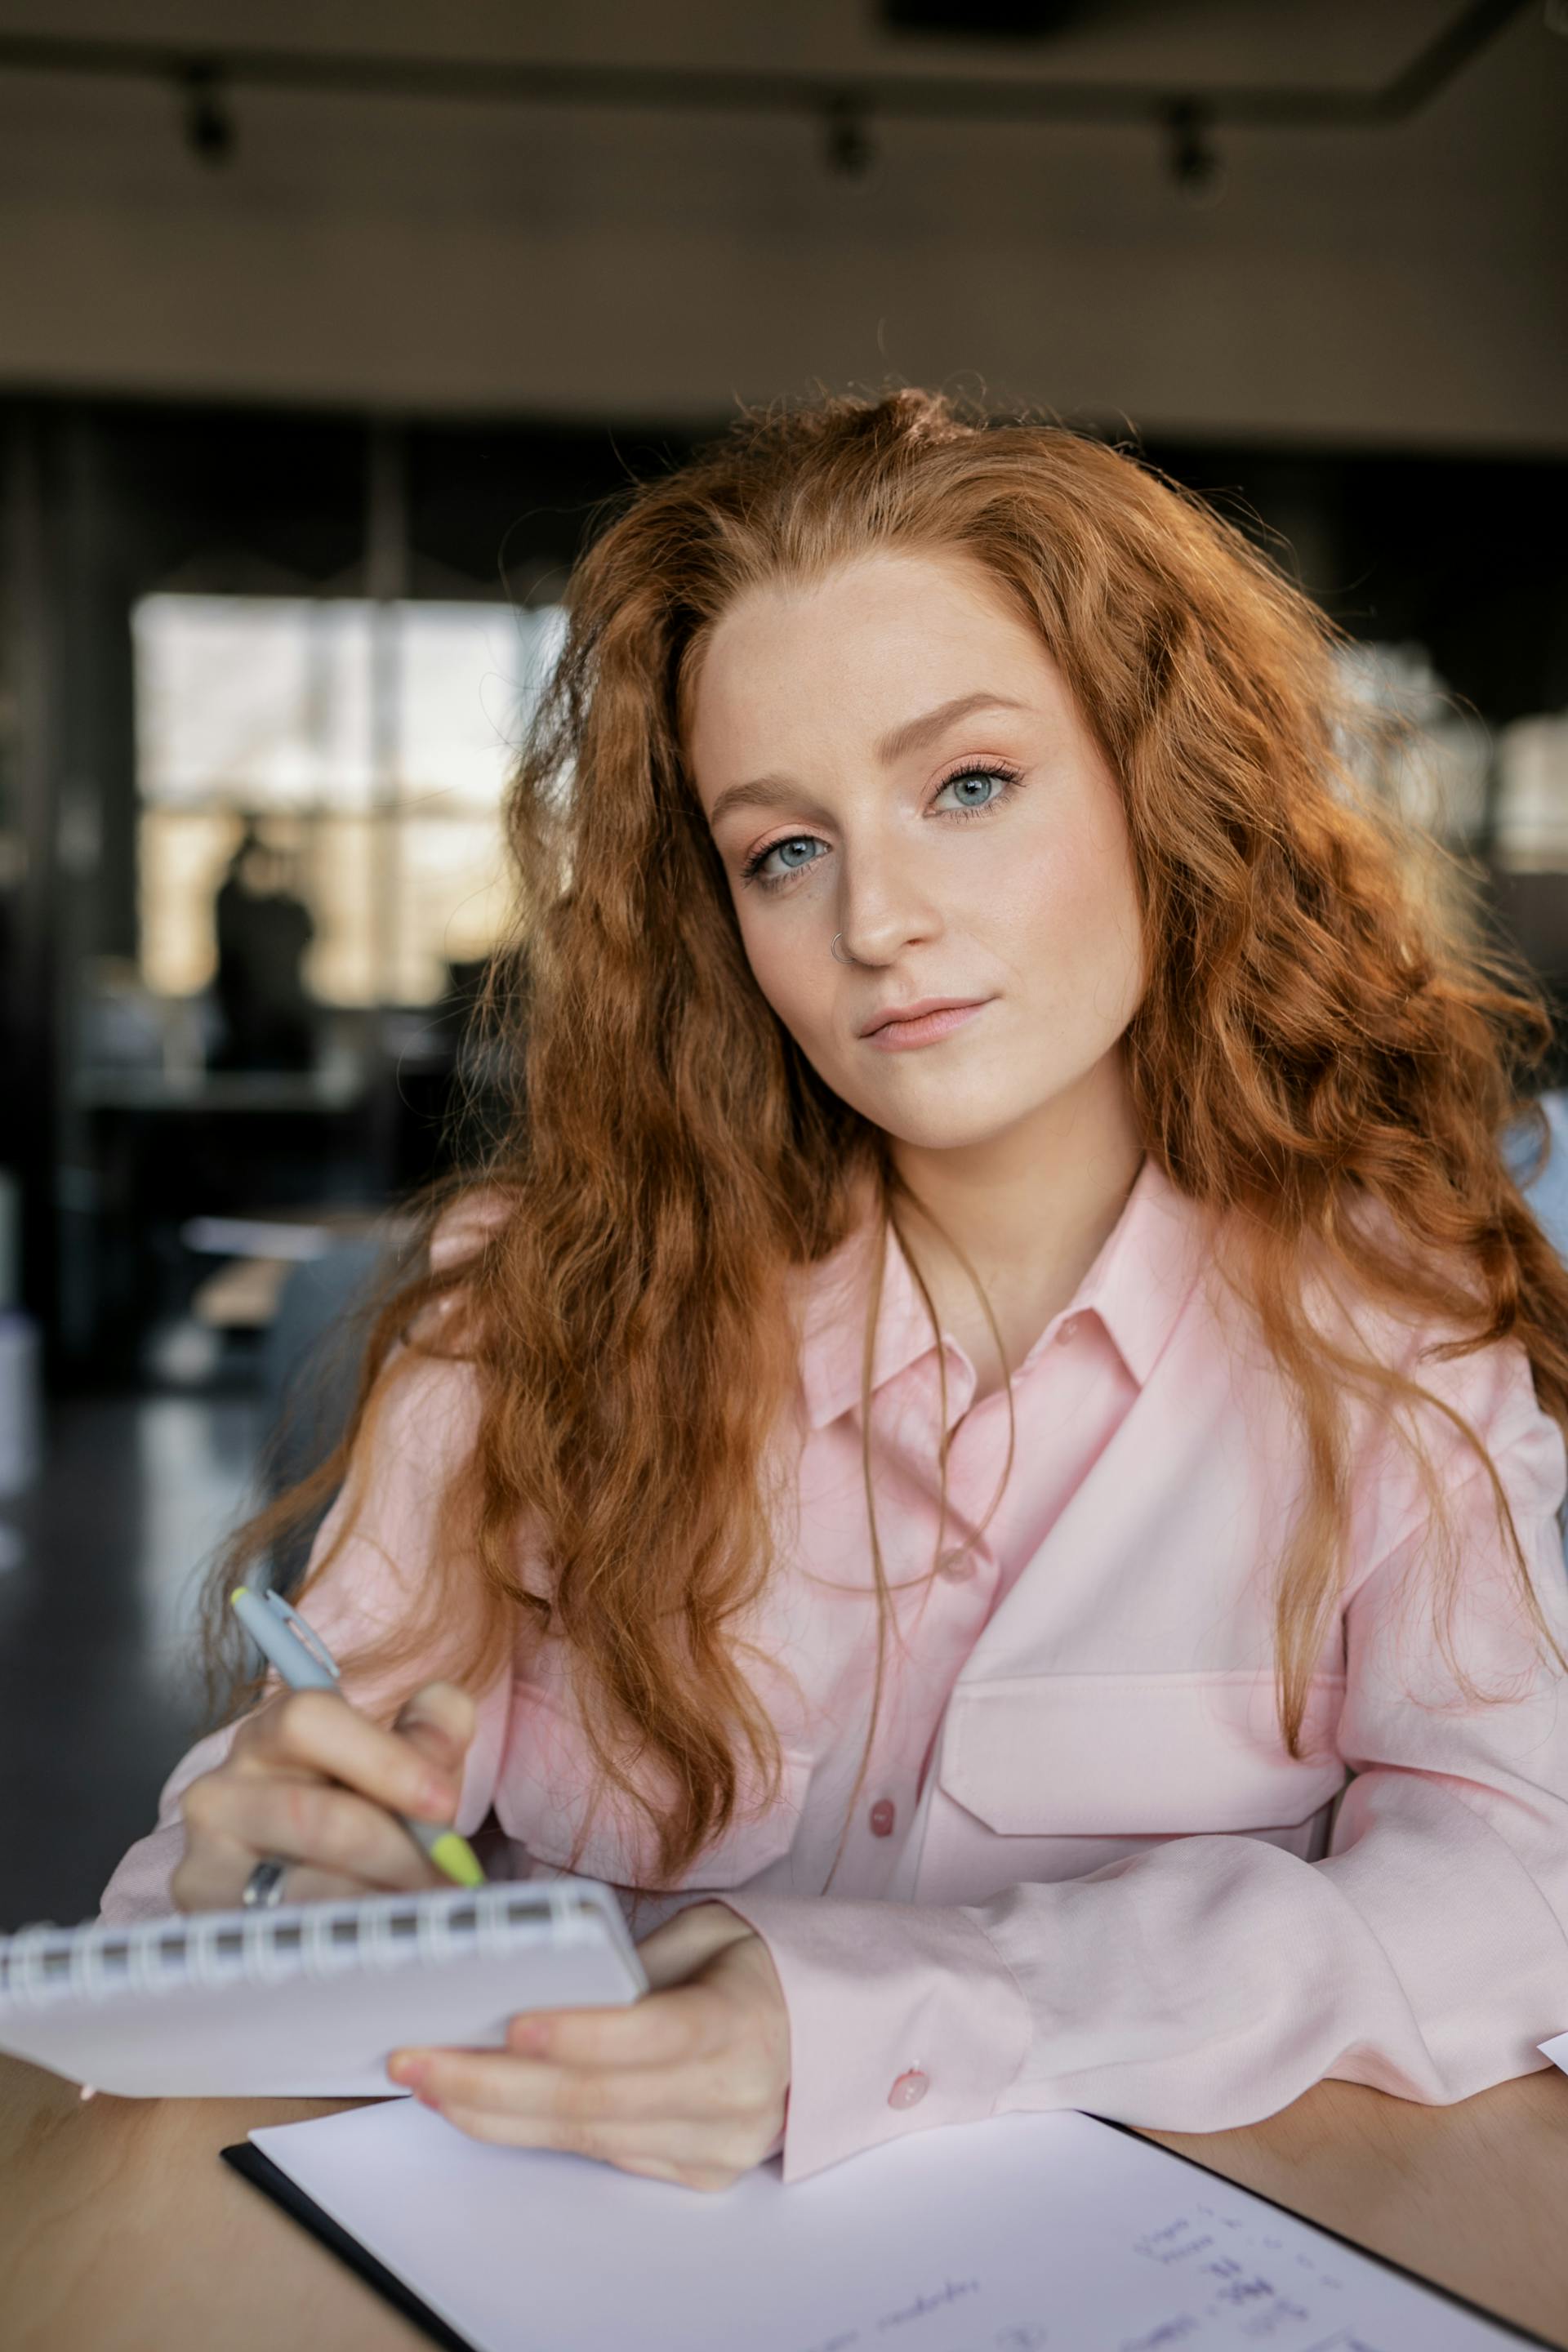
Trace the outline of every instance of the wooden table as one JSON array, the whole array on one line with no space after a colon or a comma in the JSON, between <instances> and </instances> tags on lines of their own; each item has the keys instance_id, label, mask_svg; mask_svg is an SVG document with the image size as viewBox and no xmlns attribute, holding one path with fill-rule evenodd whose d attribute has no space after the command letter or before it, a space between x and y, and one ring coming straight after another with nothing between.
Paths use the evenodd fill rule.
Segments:
<instances>
[{"instance_id":1,"label":"wooden table","mask_svg":"<svg viewBox=\"0 0 1568 2352\"><path fill-rule=\"evenodd\" d=\"M216 2151L255 2127L336 2112L353 2101L80 2101L73 2085L0 2056L0 2332L7 2352L407 2352L429 2341L217 2158ZM1568 2348L1568 2077L1551 2068L1498 2086L1456 2106L1426 2107L1351 2084L1326 2082L1264 2123L1216 2135L1147 2135Z\"/></svg>"}]
</instances>

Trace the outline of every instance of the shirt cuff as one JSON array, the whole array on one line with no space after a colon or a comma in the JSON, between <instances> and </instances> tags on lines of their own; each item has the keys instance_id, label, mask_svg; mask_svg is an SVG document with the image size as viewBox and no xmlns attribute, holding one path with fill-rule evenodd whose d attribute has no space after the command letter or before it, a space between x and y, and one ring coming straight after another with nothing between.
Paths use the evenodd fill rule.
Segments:
<instances>
[{"instance_id":1,"label":"shirt cuff","mask_svg":"<svg viewBox=\"0 0 1568 2352\"><path fill-rule=\"evenodd\" d=\"M960 1908L725 1893L720 1897L765 1941L780 1978L791 2026L791 2080L783 2149L784 2180L797 2180L865 2149L933 2126L987 2118L1021 2068L1032 2042L1032 2017L1016 1979L973 1916Z\"/></svg>"}]
</instances>

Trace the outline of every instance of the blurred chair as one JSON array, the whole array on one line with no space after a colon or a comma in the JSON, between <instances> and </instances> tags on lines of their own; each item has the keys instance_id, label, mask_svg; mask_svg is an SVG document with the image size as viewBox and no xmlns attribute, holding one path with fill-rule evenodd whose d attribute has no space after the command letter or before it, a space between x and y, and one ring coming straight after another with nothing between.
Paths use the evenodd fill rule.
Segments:
<instances>
[{"instance_id":1,"label":"blurred chair","mask_svg":"<svg viewBox=\"0 0 1568 2352\"><path fill-rule=\"evenodd\" d=\"M1568 1259L1568 1092L1554 1089L1539 1097L1551 1131L1547 1154L1534 1178L1524 1181L1524 1172L1529 1163L1529 1139L1516 1131L1505 1140L1505 1156L1542 1229L1562 1257ZM1564 1558L1568 1565L1568 1529L1564 1532Z\"/></svg>"},{"instance_id":2,"label":"blurred chair","mask_svg":"<svg viewBox=\"0 0 1568 2352\"><path fill-rule=\"evenodd\" d=\"M361 1311L393 1265L392 1248L384 1237L367 1236L337 1243L323 1255L294 1265L282 1282L260 1351L262 1425L267 1433L261 1467L267 1500L274 1500L317 1468L336 1446L353 1410L364 1331ZM325 1503L309 1522L273 1548L270 1580L287 1597L303 1576L312 1542L329 1506Z\"/></svg>"},{"instance_id":3,"label":"blurred chair","mask_svg":"<svg viewBox=\"0 0 1568 2352\"><path fill-rule=\"evenodd\" d=\"M1568 1092L1559 1090L1543 1094L1540 1098L1551 1132L1548 1154L1535 1178L1522 1185L1534 1214L1560 1254L1568 1259ZM1516 1132L1505 1144L1506 1156L1516 1179L1522 1181L1529 1156L1527 1139Z\"/></svg>"}]
</instances>

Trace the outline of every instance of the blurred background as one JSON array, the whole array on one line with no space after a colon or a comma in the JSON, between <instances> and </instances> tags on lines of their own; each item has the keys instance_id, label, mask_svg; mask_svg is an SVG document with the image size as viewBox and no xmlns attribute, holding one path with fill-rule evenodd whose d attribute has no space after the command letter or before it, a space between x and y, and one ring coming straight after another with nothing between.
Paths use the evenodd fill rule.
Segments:
<instances>
[{"instance_id":1,"label":"blurred background","mask_svg":"<svg viewBox=\"0 0 1568 2352\"><path fill-rule=\"evenodd\" d=\"M582 0L567 12L504 0L0 0L0 1926L85 1916L198 1725L190 1607L202 1560L249 1497L281 1402L396 1232L396 1202L448 1160L468 1005L507 916L497 816L510 755L557 637L561 586L598 499L723 428L737 401L903 381L1029 402L1136 448L1253 530L1356 640L1350 660L1367 698L1415 729L1397 788L1421 819L1477 863L1489 920L1568 999L1568 0L798 0L786 11L711 0ZM331 1398L296 1447L331 1436Z\"/></svg>"}]
</instances>

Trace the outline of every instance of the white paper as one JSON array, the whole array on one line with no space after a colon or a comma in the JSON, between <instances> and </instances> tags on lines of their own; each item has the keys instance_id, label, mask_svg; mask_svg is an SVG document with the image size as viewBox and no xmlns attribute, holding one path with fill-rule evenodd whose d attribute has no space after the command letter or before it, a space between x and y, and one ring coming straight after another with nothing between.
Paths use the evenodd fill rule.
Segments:
<instances>
[{"instance_id":1,"label":"white paper","mask_svg":"<svg viewBox=\"0 0 1568 2352\"><path fill-rule=\"evenodd\" d=\"M1568 2073L1568 2032L1563 2032L1536 2045L1550 2060L1564 2073Z\"/></svg>"},{"instance_id":2,"label":"white paper","mask_svg":"<svg viewBox=\"0 0 1568 2352\"><path fill-rule=\"evenodd\" d=\"M1520 2341L1516 2332L1472 2313L1165 2150L1074 2111L929 2129L784 2188L776 2159L718 2195L642 2179L584 2159L473 2141L425 2106L400 2103L250 2133L250 2140L479 2352L1466 2352Z\"/></svg>"}]
</instances>

